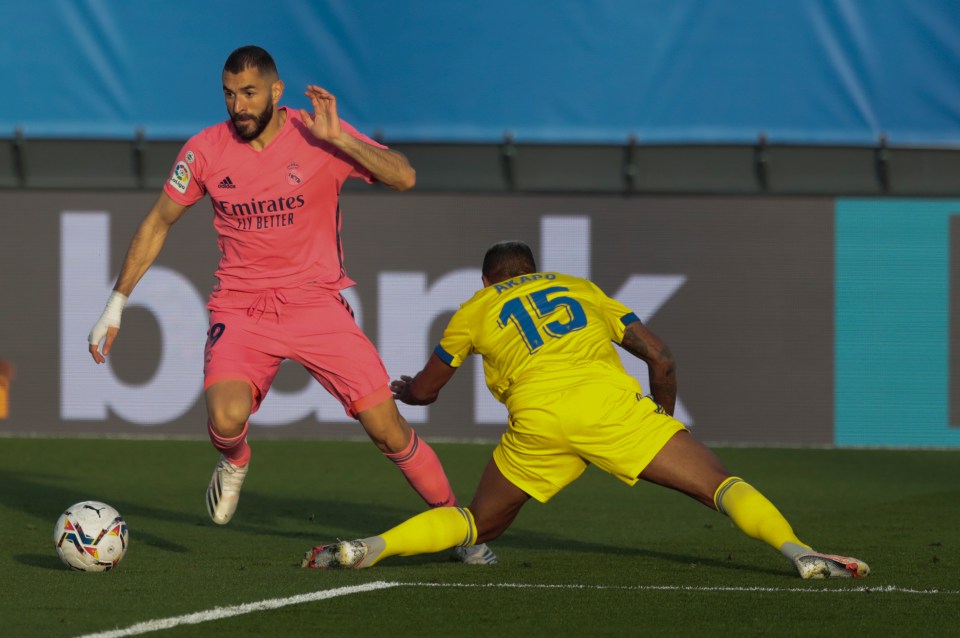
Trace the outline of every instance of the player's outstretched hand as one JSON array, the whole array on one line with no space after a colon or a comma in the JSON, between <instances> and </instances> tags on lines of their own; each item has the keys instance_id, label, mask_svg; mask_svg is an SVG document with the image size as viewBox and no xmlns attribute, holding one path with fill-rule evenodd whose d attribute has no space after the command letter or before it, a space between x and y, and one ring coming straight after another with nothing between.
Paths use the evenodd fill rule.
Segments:
<instances>
[{"instance_id":1,"label":"player's outstretched hand","mask_svg":"<svg viewBox=\"0 0 960 638\"><path fill-rule=\"evenodd\" d=\"M312 117L305 109L300 109L300 113L304 122L316 138L323 141L331 141L336 139L341 133L340 121L337 111L335 96L319 86L313 85L308 85L305 94L310 100L314 111Z\"/></svg>"},{"instance_id":2,"label":"player's outstretched hand","mask_svg":"<svg viewBox=\"0 0 960 638\"><path fill-rule=\"evenodd\" d=\"M400 379L394 380L392 381L390 386L395 400L402 401L400 402L409 403L404 399L404 395L413 379L413 378L407 375L401 375Z\"/></svg>"}]
</instances>

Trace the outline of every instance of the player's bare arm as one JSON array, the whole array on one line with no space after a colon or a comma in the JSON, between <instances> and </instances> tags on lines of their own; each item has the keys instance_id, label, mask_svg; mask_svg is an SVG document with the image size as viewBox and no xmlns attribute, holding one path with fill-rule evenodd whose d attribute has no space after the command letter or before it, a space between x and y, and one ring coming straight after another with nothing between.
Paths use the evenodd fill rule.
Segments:
<instances>
[{"instance_id":1,"label":"player's bare arm","mask_svg":"<svg viewBox=\"0 0 960 638\"><path fill-rule=\"evenodd\" d=\"M453 376L457 369L443 362L437 355L433 353L423 369L414 378L403 374L400 379L391 382L391 388L395 399L409 405L425 405L433 403L438 397L440 391Z\"/></svg>"},{"instance_id":2,"label":"player's bare arm","mask_svg":"<svg viewBox=\"0 0 960 638\"><path fill-rule=\"evenodd\" d=\"M189 208L177 203L165 193L161 193L157 201L141 223L130 244L114 289L123 294L129 296L139 281L156 259L165 243L170 229Z\"/></svg>"},{"instance_id":3,"label":"player's bare arm","mask_svg":"<svg viewBox=\"0 0 960 638\"><path fill-rule=\"evenodd\" d=\"M88 349L95 362L101 364L105 362L119 331L121 312L126 301L139 281L156 259L165 242L171 227L189 208L178 203L162 192L157 201L142 221L131 242L127 252L116 284L106 309L92 329L88 339ZM102 351L100 347L100 340L104 341Z\"/></svg>"},{"instance_id":4,"label":"player's bare arm","mask_svg":"<svg viewBox=\"0 0 960 638\"><path fill-rule=\"evenodd\" d=\"M675 362L672 353L664 342L640 321L636 321L627 325L621 345L629 352L644 361L648 365L650 391L653 398L668 414L673 415L675 407L677 391L677 386Z\"/></svg>"},{"instance_id":5,"label":"player's bare arm","mask_svg":"<svg viewBox=\"0 0 960 638\"><path fill-rule=\"evenodd\" d=\"M312 116L304 110L300 110L302 119L317 139L328 142L349 155L367 169L380 182L398 191L410 190L416 183L416 173L405 156L400 152L375 146L354 137L342 130L337 110L335 96L318 86L308 85L306 95L311 101L314 111Z\"/></svg>"}]
</instances>

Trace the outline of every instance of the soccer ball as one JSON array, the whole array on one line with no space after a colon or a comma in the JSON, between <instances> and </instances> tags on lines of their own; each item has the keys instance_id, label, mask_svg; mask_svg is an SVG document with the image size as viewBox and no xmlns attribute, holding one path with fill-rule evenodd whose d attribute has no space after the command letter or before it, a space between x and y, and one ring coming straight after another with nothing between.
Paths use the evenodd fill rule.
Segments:
<instances>
[{"instance_id":1,"label":"soccer ball","mask_svg":"<svg viewBox=\"0 0 960 638\"><path fill-rule=\"evenodd\" d=\"M64 563L73 570L88 572L101 572L110 570L120 562L128 546L128 530L125 521L116 509L104 503L96 501L82 501L68 508L59 518L55 526L53 538L57 554Z\"/></svg>"}]
</instances>

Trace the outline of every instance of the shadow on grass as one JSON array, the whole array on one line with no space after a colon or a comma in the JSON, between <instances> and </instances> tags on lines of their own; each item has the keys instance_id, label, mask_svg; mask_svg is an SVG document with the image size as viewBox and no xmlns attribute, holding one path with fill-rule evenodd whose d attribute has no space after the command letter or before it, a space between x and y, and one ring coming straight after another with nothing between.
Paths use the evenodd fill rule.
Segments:
<instances>
[{"instance_id":1,"label":"shadow on grass","mask_svg":"<svg viewBox=\"0 0 960 638\"><path fill-rule=\"evenodd\" d=\"M601 554L625 559L638 558L679 564L685 567L696 566L750 573L780 576L791 572L789 567L759 567L755 565L738 563L734 560L719 560L691 553L676 553L597 543L586 543L552 535L522 530L524 531L508 531L506 535L489 544L496 551L501 548L526 549L535 552L568 552L579 555L590 554ZM453 556L441 553L408 557L389 557L384 563L377 566L378 569L399 568L443 562L457 562ZM758 551L767 551L768 548L758 546ZM776 556L772 556L771 564L776 562ZM530 564L539 560L531 559ZM470 569L479 569L475 566Z\"/></svg>"},{"instance_id":2,"label":"shadow on grass","mask_svg":"<svg viewBox=\"0 0 960 638\"><path fill-rule=\"evenodd\" d=\"M391 528L417 513L408 509L335 500L313 499L308 503L314 517L333 522L318 525L317 531L279 531L273 526L264 526L238 510L237 517L228 526L238 532L305 539L304 552L310 547L340 539L361 538L378 534ZM579 554L599 554L622 558L640 558L677 563L686 566L695 564L707 567L777 575L784 574L783 568L762 568L729 560L719 560L692 553L674 553L606 543L514 527L490 545L494 548L507 548L537 552L552 551ZM298 506L301 512L305 510L305 503L285 500L255 492L245 493L240 507L262 516L268 512L276 514ZM442 562L457 562L450 551L434 554L406 557L392 557L387 565L405 567ZM767 551L765 547L758 545L758 551Z\"/></svg>"},{"instance_id":3,"label":"shadow on grass","mask_svg":"<svg viewBox=\"0 0 960 638\"><path fill-rule=\"evenodd\" d=\"M56 518L67 506L86 500L98 500L87 492L81 491L64 484L53 485L58 479L62 482L62 478L46 474L38 474L12 473L0 470L0 481L6 489L0 493L0 503L9 508L16 509L50 524L49 531L52 540L53 529ZM150 507L138 502L115 499L111 499L110 505L119 511L129 523L129 518L133 516L142 516L179 523L189 524L194 521L194 517L181 513ZM178 552L189 552L188 548L163 536L152 534L148 531L139 528L130 533L139 541L165 551Z\"/></svg>"},{"instance_id":4,"label":"shadow on grass","mask_svg":"<svg viewBox=\"0 0 960 638\"><path fill-rule=\"evenodd\" d=\"M151 533L143 520L220 529L225 537L235 534L302 540L304 551L315 545L342 539L370 536L385 531L415 514L410 508L324 498L293 498L264 493L256 490L245 490L236 516L228 526L216 526L208 517L204 506L202 485L189 512L149 506L149 495L137 500L111 499L110 503L130 522L139 520L140 524L131 525L131 535L136 541L166 552L189 553L197 549L176 542L167 535ZM624 558L638 557L688 565L695 564L717 568L777 574L783 571L711 559L691 553L673 553L605 543L549 533L513 528L492 544L494 548L600 554ZM0 494L0 503L45 521L49 519L51 535L54 519L51 515L76 502L93 498L89 493L72 488L62 477L46 474L13 473L0 470L0 482L5 488ZM63 569L57 557L25 554L14 557L21 564L44 569ZM451 553L444 553L390 560L389 565L406 566L452 561Z\"/></svg>"},{"instance_id":5,"label":"shadow on grass","mask_svg":"<svg viewBox=\"0 0 960 638\"><path fill-rule=\"evenodd\" d=\"M12 556L14 560L26 566L50 570L63 571L64 565L55 554L48 555L32 554L19 554Z\"/></svg>"}]
</instances>

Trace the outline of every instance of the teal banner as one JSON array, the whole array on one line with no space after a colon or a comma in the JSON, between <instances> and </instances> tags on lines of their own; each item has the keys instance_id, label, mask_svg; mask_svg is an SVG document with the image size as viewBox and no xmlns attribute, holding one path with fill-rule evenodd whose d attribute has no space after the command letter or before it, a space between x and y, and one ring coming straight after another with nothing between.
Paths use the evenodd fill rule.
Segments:
<instances>
[{"instance_id":1,"label":"teal banner","mask_svg":"<svg viewBox=\"0 0 960 638\"><path fill-rule=\"evenodd\" d=\"M960 446L960 424L955 420L960 393L956 362L960 349L957 343L959 282L956 277L960 248L958 238L960 200L837 200L836 208L835 369L835 443L839 445L890 446Z\"/></svg>"}]
</instances>

